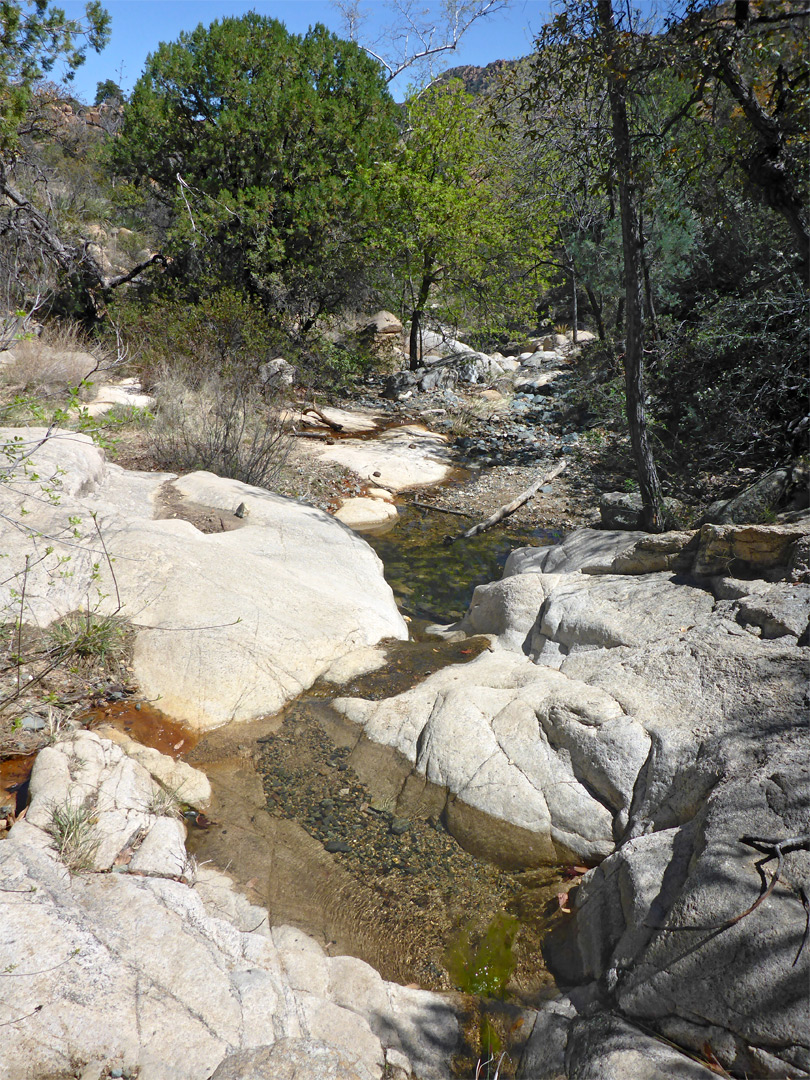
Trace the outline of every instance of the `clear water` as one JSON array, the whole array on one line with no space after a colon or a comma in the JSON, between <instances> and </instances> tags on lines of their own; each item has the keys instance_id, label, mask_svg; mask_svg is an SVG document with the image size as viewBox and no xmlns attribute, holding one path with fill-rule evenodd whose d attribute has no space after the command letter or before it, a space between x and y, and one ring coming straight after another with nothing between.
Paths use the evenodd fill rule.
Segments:
<instances>
[{"instance_id":1,"label":"clear water","mask_svg":"<svg viewBox=\"0 0 810 1080\"><path fill-rule=\"evenodd\" d=\"M500 578L506 559L513 548L527 545L546 546L560 542L563 534L560 530L540 529L511 529L501 526L468 540L458 540L451 544L444 544L444 537L454 536L474 522L460 517L409 507L403 509L396 527L383 535L365 537L384 563L386 577L394 592L401 611L412 619L449 623L461 618L467 609L475 587Z\"/></svg>"}]
</instances>

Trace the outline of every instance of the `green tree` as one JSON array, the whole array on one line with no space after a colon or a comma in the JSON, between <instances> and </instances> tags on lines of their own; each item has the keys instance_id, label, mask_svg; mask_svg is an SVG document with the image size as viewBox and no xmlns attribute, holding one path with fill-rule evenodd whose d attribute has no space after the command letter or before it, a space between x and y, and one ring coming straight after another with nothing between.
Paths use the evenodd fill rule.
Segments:
<instances>
[{"instance_id":1,"label":"green tree","mask_svg":"<svg viewBox=\"0 0 810 1080\"><path fill-rule=\"evenodd\" d=\"M67 18L64 11L45 0L1 0L0 5L0 153L6 158L17 142L17 129L30 101L32 87L61 60L67 65L66 78L71 78L76 68L82 64L88 47L100 52L109 39L109 15L101 6L100 0L90 0L86 6L84 20Z\"/></svg>"},{"instance_id":2,"label":"green tree","mask_svg":"<svg viewBox=\"0 0 810 1080\"><path fill-rule=\"evenodd\" d=\"M122 102L126 99L124 93L120 86L112 79L106 79L97 83L94 105L98 106L108 99L112 99L118 102Z\"/></svg>"},{"instance_id":3,"label":"green tree","mask_svg":"<svg viewBox=\"0 0 810 1080\"><path fill-rule=\"evenodd\" d=\"M496 138L480 105L465 91L460 80L452 80L417 94L407 104L407 128L397 155L378 172L376 191L380 218L376 242L387 252L397 254L396 272L402 284L403 308L410 321L410 365L417 368L421 359L421 332L429 303L436 320L455 324L472 317L480 329L494 329L511 319L519 324L533 309L539 285L538 270L550 231L545 214L538 216L538 207L523 201L516 174L509 165L504 145Z\"/></svg>"},{"instance_id":4,"label":"green tree","mask_svg":"<svg viewBox=\"0 0 810 1080\"><path fill-rule=\"evenodd\" d=\"M663 450L674 430L660 423L674 421L682 447L688 432L717 433L713 452L724 458L745 439L758 441L757 460L774 460L763 447L787 447L790 439L776 428L775 412L789 400L788 389L800 385L792 357L790 376L777 378L778 391L769 390L790 326L802 341L801 313L806 310L798 280L808 259L807 178L797 164L806 149L807 27L794 0L778 0L762 15L744 2L733 7L688 0L654 33L608 0L571 0L540 35L533 72L522 97L551 187L564 191L561 229L566 257L586 285L597 320L601 317L602 295L611 296L610 280L597 291L601 269L610 270L608 241L620 222L625 404L648 528L661 528L664 518L645 414L651 409ZM756 360L737 338L732 311L745 309L750 333L760 319L770 330L757 336ZM748 405L736 393L734 410L718 409L717 386L745 386ZM651 364L653 399L643 369ZM691 379L678 376L689 357ZM728 368L729 362L741 365L739 379Z\"/></svg>"},{"instance_id":5,"label":"green tree","mask_svg":"<svg viewBox=\"0 0 810 1080\"><path fill-rule=\"evenodd\" d=\"M177 42L161 45L150 57L126 107L123 129L114 146L115 163L122 174L147 182L169 209L171 220L167 249L183 273L201 283L207 277L248 289L270 309L287 313L305 330L323 312L338 306L350 293L362 262L359 254L372 209L367 185L360 181L389 152L396 135L396 110L378 66L354 43L343 41L318 24L302 36L289 34L282 23L251 12L241 18L227 18L182 34Z\"/></svg>"}]
</instances>

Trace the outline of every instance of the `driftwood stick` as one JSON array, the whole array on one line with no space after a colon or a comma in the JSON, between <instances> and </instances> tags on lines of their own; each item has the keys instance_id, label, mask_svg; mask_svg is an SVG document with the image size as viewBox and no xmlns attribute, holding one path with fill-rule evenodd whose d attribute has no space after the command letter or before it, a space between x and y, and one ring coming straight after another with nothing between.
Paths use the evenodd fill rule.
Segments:
<instances>
[{"instance_id":1,"label":"driftwood stick","mask_svg":"<svg viewBox=\"0 0 810 1080\"><path fill-rule=\"evenodd\" d=\"M343 431L343 425L335 421L330 420L317 406L311 405L302 410L302 418L305 418L307 414L313 414L325 425L335 431Z\"/></svg>"},{"instance_id":2,"label":"driftwood stick","mask_svg":"<svg viewBox=\"0 0 810 1080\"><path fill-rule=\"evenodd\" d=\"M411 505L418 509L453 515L464 517L468 517L472 516L468 512L455 509L447 508L421 502L417 499L414 499Z\"/></svg>"},{"instance_id":3,"label":"driftwood stick","mask_svg":"<svg viewBox=\"0 0 810 1080\"><path fill-rule=\"evenodd\" d=\"M457 540L471 538L488 530L515 512L535 495L540 488L561 474L567 466L567 461L561 460L551 470L541 476L528 488L509 503L504 505L489 518L454 537L445 537L445 544L452 544Z\"/></svg>"}]
</instances>

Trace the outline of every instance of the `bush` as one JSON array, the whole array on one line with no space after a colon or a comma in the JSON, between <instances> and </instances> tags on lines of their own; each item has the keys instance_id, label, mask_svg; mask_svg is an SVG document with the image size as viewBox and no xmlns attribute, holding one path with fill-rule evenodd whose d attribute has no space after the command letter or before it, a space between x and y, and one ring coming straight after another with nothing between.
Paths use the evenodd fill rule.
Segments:
<instances>
[{"instance_id":1,"label":"bush","mask_svg":"<svg viewBox=\"0 0 810 1080\"><path fill-rule=\"evenodd\" d=\"M674 463L699 460L703 466L717 470L745 463L763 470L784 462L802 452L793 435L800 420L806 415L809 385L807 362L810 328L807 295L786 285L779 295L762 289L756 295L709 297L688 321L674 326L659 347L659 361L650 368L650 385L664 454Z\"/></svg>"},{"instance_id":2,"label":"bush","mask_svg":"<svg viewBox=\"0 0 810 1080\"><path fill-rule=\"evenodd\" d=\"M77 324L67 321L49 323L39 336L28 335L12 344L12 360L4 364L2 370L4 382L28 391L79 386L93 371L104 365L104 351L90 352L95 347Z\"/></svg>"},{"instance_id":3,"label":"bush","mask_svg":"<svg viewBox=\"0 0 810 1080\"><path fill-rule=\"evenodd\" d=\"M113 309L113 321L119 328L132 355L132 361L145 389L150 390L170 375L178 377L190 386L201 384L213 375L229 378L256 375L262 362L284 354L290 342L272 322L256 302L235 289L222 288L191 302L184 296L164 295L141 301L131 300L117 303Z\"/></svg>"},{"instance_id":4,"label":"bush","mask_svg":"<svg viewBox=\"0 0 810 1080\"><path fill-rule=\"evenodd\" d=\"M237 372L227 377L214 372L189 384L179 373L167 374L154 386L157 402L154 421L148 430L154 461L161 468L184 471L203 470L259 487L271 487L284 463L289 449L289 437L284 429L279 410L266 401L251 374Z\"/></svg>"}]
</instances>

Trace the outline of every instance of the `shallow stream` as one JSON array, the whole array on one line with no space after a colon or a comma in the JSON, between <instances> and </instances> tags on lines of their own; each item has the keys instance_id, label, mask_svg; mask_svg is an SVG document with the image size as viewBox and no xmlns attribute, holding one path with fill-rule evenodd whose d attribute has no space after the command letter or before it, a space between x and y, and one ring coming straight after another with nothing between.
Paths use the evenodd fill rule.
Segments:
<instances>
[{"instance_id":1,"label":"shallow stream","mask_svg":"<svg viewBox=\"0 0 810 1080\"><path fill-rule=\"evenodd\" d=\"M336 687L320 684L289 705L280 715L207 734L186 758L207 771L215 791L209 822L190 828L189 848L199 861L210 860L233 874L255 903L267 907L271 923L291 923L314 935L333 954L351 954L368 961L386 978L435 990L454 988L449 952L473 955L477 941L505 912L517 919L506 992L513 1003L531 1006L556 992L540 958L540 942L551 920L559 917L573 871L557 867L518 872L498 868L462 848L445 829L442 818L444 794L407 778L411 767L399 754L363 739L328 706ZM403 691L443 666L471 661L489 644L483 637L449 643L423 634L428 621L452 622L465 612L475 585L498 578L509 550L521 543L552 544L560 535L495 531L447 547L442 538L457 533L464 520L431 511L406 509L395 531L369 540L385 563L386 575L412 628L412 640L388 645L386 667L338 689L339 694L381 699Z\"/></svg>"}]
</instances>

